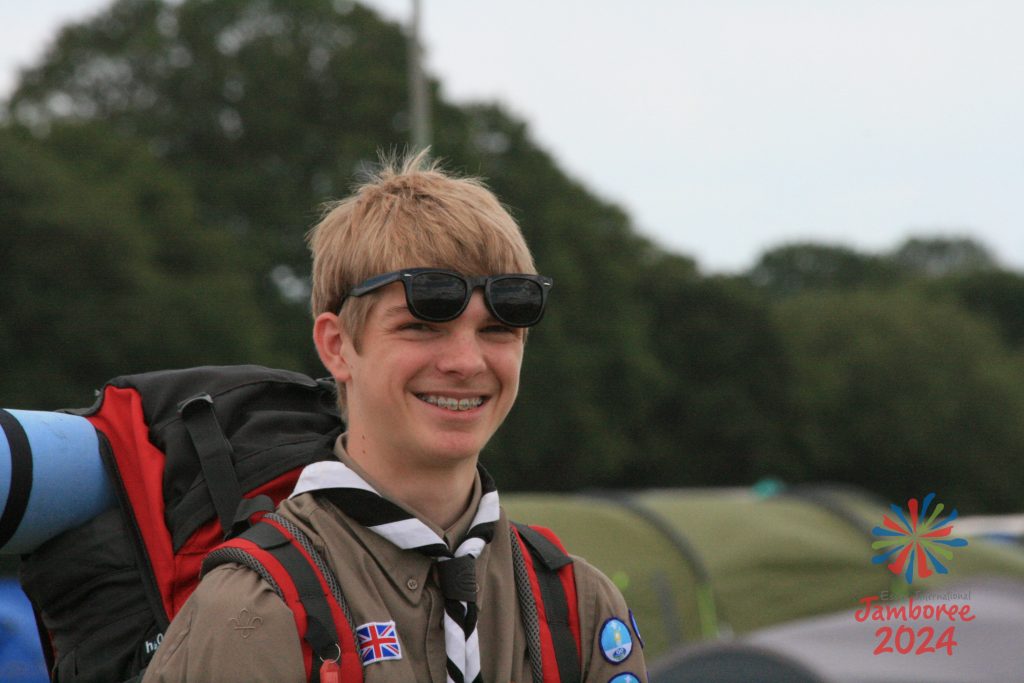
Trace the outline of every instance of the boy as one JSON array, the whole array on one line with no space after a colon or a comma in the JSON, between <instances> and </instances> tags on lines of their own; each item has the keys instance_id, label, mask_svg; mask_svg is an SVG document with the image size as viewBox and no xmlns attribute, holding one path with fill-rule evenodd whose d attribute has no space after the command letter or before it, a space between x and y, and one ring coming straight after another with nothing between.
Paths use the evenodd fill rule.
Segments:
<instances>
[{"instance_id":1,"label":"boy","mask_svg":"<svg viewBox=\"0 0 1024 683\"><path fill-rule=\"evenodd\" d=\"M308 534L338 581L354 625L383 627L394 646L363 657L365 681L531 681L534 675L528 651L532 627L525 623L517 593L511 532L492 481L478 462L481 450L506 417L516 398L527 328L540 321L552 282L538 275L519 228L495 198L478 180L453 178L426 164L422 153L397 169L391 166L332 209L312 231L314 339L321 360L336 381L347 430L335 446L336 460L306 467L292 496L277 511ZM210 572L174 620L143 681L300 682L306 677L293 614L265 581L247 567L227 563ZM627 607L614 585L584 561L575 558L582 680L621 683L646 679L643 655ZM458 564L469 569L475 596L458 603L442 593L439 575Z\"/></svg>"}]
</instances>

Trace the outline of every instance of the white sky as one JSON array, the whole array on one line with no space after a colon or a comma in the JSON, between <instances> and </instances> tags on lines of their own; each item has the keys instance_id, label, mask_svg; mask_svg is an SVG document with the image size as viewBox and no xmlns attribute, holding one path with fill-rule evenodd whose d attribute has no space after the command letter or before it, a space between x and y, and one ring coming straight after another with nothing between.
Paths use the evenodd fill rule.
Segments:
<instances>
[{"instance_id":1,"label":"white sky","mask_svg":"<svg viewBox=\"0 0 1024 683\"><path fill-rule=\"evenodd\" d=\"M890 249L910 234L970 235L987 244L1004 264L1024 270L1024 14L1024 3L1014 0L619 0L423 0L423 33L430 71L441 79L445 95L453 101L497 100L528 122L536 139L572 174L597 193L624 206L640 230L667 247L695 256L707 271L747 268L763 250L796 239L845 244L868 250ZM17 67L36 60L61 23L86 16L107 4L98 0L0 0L0 95L11 89ZM369 0L383 15L404 21L410 15L411 0Z\"/></svg>"}]
</instances>

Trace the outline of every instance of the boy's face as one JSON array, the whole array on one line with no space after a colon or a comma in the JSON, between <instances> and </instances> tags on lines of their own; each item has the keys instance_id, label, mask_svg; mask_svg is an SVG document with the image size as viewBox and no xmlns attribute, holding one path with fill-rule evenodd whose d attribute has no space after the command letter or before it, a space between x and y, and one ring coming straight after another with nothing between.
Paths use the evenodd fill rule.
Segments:
<instances>
[{"instance_id":1,"label":"boy's face","mask_svg":"<svg viewBox=\"0 0 1024 683\"><path fill-rule=\"evenodd\" d=\"M342 343L343 368L337 379L346 383L350 450L365 448L370 456L393 459L394 464L435 467L456 464L476 457L506 417L516 398L524 347L524 330L508 327L494 320L484 303L481 291L477 289L464 313L450 322L438 323L421 321L409 313L400 282L381 289L361 335L360 353L356 353L350 339Z\"/></svg>"}]
</instances>

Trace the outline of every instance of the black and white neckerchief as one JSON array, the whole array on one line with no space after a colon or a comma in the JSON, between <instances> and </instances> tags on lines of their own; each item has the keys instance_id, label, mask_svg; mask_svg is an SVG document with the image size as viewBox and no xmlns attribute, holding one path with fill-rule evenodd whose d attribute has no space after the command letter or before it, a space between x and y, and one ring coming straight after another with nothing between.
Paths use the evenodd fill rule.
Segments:
<instances>
[{"instance_id":1,"label":"black and white neckerchief","mask_svg":"<svg viewBox=\"0 0 1024 683\"><path fill-rule=\"evenodd\" d=\"M314 491L330 500L345 514L401 549L419 552L437 560L445 599L444 629L448 679L449 683L482 683L475 592L476 585L472 558L477 558L493 536L495 524L500 515L498 495L492 479L483 467L478 465L482 494L469 530L453 553L444 539L419 519L381 495L354 471L339 461L323 461L307 466L301 474L291 497Z\"/></svg>"}]
</instances>

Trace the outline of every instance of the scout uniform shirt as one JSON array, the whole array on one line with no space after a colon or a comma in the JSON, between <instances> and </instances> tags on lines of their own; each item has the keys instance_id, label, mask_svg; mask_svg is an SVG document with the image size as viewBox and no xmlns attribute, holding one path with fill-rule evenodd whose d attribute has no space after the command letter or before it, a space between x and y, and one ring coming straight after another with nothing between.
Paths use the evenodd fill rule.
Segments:
<instances>
[{"instance_id":1,"label":"scout uniform shirt","mask_svg":"<svg viewBox=\"0 0 1024 683\"><path fill-rule=\"evenodd\" d=\"M308 492L282 502L277 511L307 533L338 580L356 626L376 624L397 636L398 646L364 664L365 683L400 681L446 681L446 654L443 627L444 602L432 559L414 551L404 551L345 515L331 503ZM256 683L302 683L306 681L299 639L291 610L253 570L229 563L215 568L204 578L173 621L143 679L143 683ZM480 659L484 683L528 683L533 680L514 576L509 523L503 510L493 537L477 559ZM583 560L574 557L580 624L583 681L608 682L648 681L640 641L633 633L626 656L608 649L609 628L629 624L629 612L619 591L604 575ZM467 509L450 528L442 530L404 506L454 547L470 527L482 493L478 475ZM376 489L383 490L342 450L340 438L336 451L340 460Z\"/></svg>"}]
</instances>

